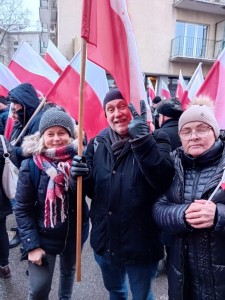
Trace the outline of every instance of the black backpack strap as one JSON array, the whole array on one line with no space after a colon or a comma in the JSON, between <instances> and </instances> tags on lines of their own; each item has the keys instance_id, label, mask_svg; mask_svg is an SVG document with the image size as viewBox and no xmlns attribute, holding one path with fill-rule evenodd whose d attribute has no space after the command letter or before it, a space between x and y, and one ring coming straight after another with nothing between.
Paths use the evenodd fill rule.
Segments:
<instances>
[{"instance_id":1,"label":"black backpack strap","mask_svg":"<svg viewBox=\"0 0 225 300\"><path fill-rule=\"evenodd\" d=\"M39 169L34 162L33 158L32 157L29 161L30 173L32 182L34 185L36 191L38 188L39 183L40 179L40 171Z\"/></svg>"}]
</instances>

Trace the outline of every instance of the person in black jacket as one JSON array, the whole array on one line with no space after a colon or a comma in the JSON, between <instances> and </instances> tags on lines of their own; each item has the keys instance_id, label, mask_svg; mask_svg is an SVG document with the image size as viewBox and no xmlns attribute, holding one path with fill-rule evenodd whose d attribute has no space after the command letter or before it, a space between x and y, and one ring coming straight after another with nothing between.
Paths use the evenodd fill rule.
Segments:
<instances>
[{"instance_id":1,"label":"person in black jacket","mask_svg":"<svg viewBox=\"0 0 225 300\"><path fill-rule=\"evenodd\" d=\"M72 158L77 152L77 140L74 140L75 134L72 119L67 113L54 109L48 109L42 116L39 126L39 131L34 135L27 136L22 144L23 154L29 157L32 153L33 157L23 161L20 170L17 187L16 198L15 213L24 251L22 259L28 258L29 268L29 299L36 300L42 299L47 300L50 292L56 257L58 254L60 257L60 272L59 299L71 299L73 289L75 270L76 246L76 197L74 180L70 179L70 170ZM87 238L89 225L88 218L88 209L86 201L83 198L82 235L82 245ZM37 168L40 175L39 182L35 183L34 169L32 165Z\"/></svg>"},{"instance_id":2,"label":"person in black jacket","mask_svg":"<svg viewBox=\"0 0 225 300\"><path fill-rule=\"evenodd\" d=\"M10 214L12 213L12 208L10 202L10 201L5 194L3 190L2 184L2 180L0 180L0 277L4 278L8 278L12 275L11 274L9 266L9 242L7 233L6 228L6 217ZM4 166L5 160L3 156L3 147L1 141L0 144L0 178L2 179L3 170ZM10 158L15 165L18 166L17 157L13 154L12 150L13 150L11 146L5 138L5 140L6 146L8 151L10 154Z\"/></svg>"},{"instance_id":3,"label":"person in black jacket","mask_svg":"<svg viewBox=\"0 0 225 300\"><path fill-rule=\"evenodd\" d=\"M74 157L71 171L72 177L83 176L83 193L92 199L90 214L92 224L91 237L91 245L94 250L94 256L101 269L105 288L109 291L110 299L127 299L128 293L126 274L128 275L132 295L134 300L145 300L153 299L151 283L155 276L159 260L163 257L163 247L159 239L159 231L152 217L152 206L159 191L165 191L170 184L174 173L173 165L171 161L169 153L171 149L169 139L165 133L152 134L146 120L146 109L145 102L141 100L141 115L138 114L132 104L128 105L117 88L113 88L106 95L104 101L104 109L109 126L89 142L85 155L86 163L78 156Z\"/></svg>"},{"instance_id":4,"label":"person in black jacket","mask_svg":"<svg viewBox=\"0 0 225 300\"><path fill-rule=\"evenodd\" d=\"M183 111L182 108L180 101L176 98L172 98L170 99L162 100L159 104L157 109L159 114L159 120L158 118L160 130L159 128L158 130L167 133L170 139L172 151L181 146L181 142L178 133L178 122L181 115Z\"/></svg>"},{"instance_id":5,"label":"person in black jacket","mask_svg":"<svg viewBox=\"0 0 225 300\"><path fill-rule=\"evenodd\" d=\"M5 129L8 116L9 112L9 104L7 100L4 96L0 96L0 117L1 121L0 132L1 135L4 135L4 131Z\"/></svg>"},{"instance_id":6,"label":"person in black jacket","mask_svg":"<svg viewBox=\"0 0 225 300\"><path fill-rule=\"evenodd\" d=\"M225 144L219 139L220 129L212 108L212 102L206 96L202 96L192 101L191 106L184 111L179 120L179 134L182 143L182 147L178 148L172 154L176 172L174 179L168 191L159 197L153 208L153 215L158 225L169 235L168 256L168 274L169 300L189 299L196 300L202 299L219 300L225 299L225 257L224 253L225 247L225 197L224 184L220 184L225 166Z\"/></svg>"}]
</instances>

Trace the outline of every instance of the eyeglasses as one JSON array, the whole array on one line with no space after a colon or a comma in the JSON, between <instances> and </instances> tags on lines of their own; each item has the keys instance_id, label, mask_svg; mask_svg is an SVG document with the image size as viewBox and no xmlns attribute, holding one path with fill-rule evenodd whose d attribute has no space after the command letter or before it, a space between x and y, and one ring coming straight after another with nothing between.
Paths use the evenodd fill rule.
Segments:
<instances>
[{"instance_id":1,"label":"eyeglasses","mask_svg":"<svg viewBox=\"0 0 225 300\"><path fill-rule=\"evenodd\" d=\"M194 132L196 136L200 138L207 137L208 135L208 134L212 128L213 127L207 126L208 127L204 126L200 126L202 127L198 127L194 130L193 130L189 128L181 130L179 134L182 139L186 141L190 140L192 136L192 135Z\"/></svg>"}]
</instances>

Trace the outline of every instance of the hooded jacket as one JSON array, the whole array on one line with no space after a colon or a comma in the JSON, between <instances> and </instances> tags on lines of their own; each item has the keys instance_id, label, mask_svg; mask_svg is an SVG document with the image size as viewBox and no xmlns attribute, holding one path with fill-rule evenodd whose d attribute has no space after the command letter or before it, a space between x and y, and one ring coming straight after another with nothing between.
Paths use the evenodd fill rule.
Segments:
<instances>
[{"instance_id":1,"label":"hooded jacket","mask_svg":"<svg viewBox=\"0 0 225 300\"><path fill-rule=\"evenodd\" d=\"M19 135L19 134L26 125L39 105L40 101L35 90L31 84L27 83L24 83L19 85L10 91L8 95L10 99L13 103L17 103L21 105L23 107L18 112L17 111L20 123L22 126L18 132L16 133ZM15 148L18 158L21 162L24 157L23 158L22 152L20 147L24 137L28 135L33 134L38 131L41 117L44 111L42 109L35 115L18 142Z\"/></svg>"},{"instance_id":2,"label":"hooded jacket","mask_svg":"<svg viewBox=\"0 0 225 300\"><path fill-rule=\"evenodd\" d=\"M109 254L112 265L123 265L146 264L160 260L163 256L163 247L159 239L159 231L152 217L152 206L159 191L166 190L172 180L174 169L169 155L170 147L169 139L166 134L162 133L154 135L150 134L134 141L127 141L120 155L116 158L113 153L107 127L99 136L89 142L85 157L91 168L91 176L83 181L84 191L92 200L90 215L92 224L91 237L91 245L96 253L103 256Z\"/></svg>"},{"instance_id":3,"label":"hooded jacket","mask_svg":"<svg viewBox=\"0 0 225 300\"><path fill-rule=\"evenodd\" d=\"M50 254L60 254L67 248L71 249L71 251L75 251L76 239L76 199L75 184L71 178L69 184L69 189L66 195L69 204L68 215L65 222L59 226L52 228L46 228L44 225L45 201L47 188L49 180L49 176L45 172L38 169L40 173L38 186L33 182L31 172L30 163L29 161L34 158L31 158L23 160L20 170L17 186L15 212L18 227L24 250L23 258L26 258L26 254L33 249L40 247ZM34 147L38 142L40 138L39 132L26 138L22 145L24 157L29 157L33 152ZM89 223L88 220L88 207L84 198L82 207L83 211L82 218L82 244L87 239Z\"/></svg>"},{"instance_id":4,"label":"hooded jacket","mask_svg":"<svg viewBox=\"0 0 225 300\"><path fill-rule=\"evenodd\" d=\"M212 201L216 203L216 214L213 227L205 229L194 229L185 222L184 214L189 205L196 199L208 199L220 181L222 177L223 170L225 166L225 147L221 140L217 140L209 150L198 157L192 158L185 155L182 148L178 148L172 155L176 171L174 179L169 189L165 195L160 196L153 208L153 215L157 223L169 236L167 247L168 251L168 271L169 293L169 299L174 300L190 299L195 300L221 300L225 299L225 286L224 282L225 274L225 257L224 253L225 247L225 192L221 187L216 193Z\"/></svg>"}]
</instances>

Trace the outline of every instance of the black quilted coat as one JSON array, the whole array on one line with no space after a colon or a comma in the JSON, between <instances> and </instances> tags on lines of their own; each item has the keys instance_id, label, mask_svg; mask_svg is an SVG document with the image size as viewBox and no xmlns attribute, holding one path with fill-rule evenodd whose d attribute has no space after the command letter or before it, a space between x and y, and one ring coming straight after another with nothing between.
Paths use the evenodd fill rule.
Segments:
<instances>
[{"instance_id":1,"label":"black quilted coat","mask_svg":"<svg viewBox=\"0 0 225 300\"><path fill-rule=\"evenodd\" d=\"M221 187L217 192L213 199L217 206L215 219L213 228L207 229L195 229L187 225L184 219L184 214L190 203L197 199L208 199L221 179L225 162L225 154L224 145L219 139L207 152L196 158L187 157L180 148L173 152L173 157L175 165L176 173L172 184L166 195L161 196L155 204L153 210L153 215L157 223L170 235L168 241L168 270L169 292L169 299L178 300L186 299L193 300L225 300L225 192Z\"/></svg>"}]
</instances>

